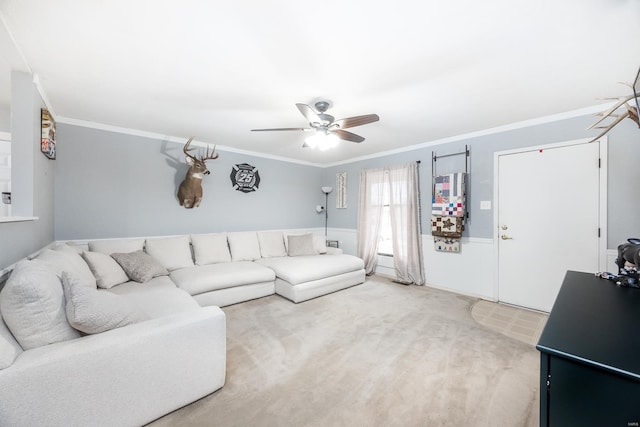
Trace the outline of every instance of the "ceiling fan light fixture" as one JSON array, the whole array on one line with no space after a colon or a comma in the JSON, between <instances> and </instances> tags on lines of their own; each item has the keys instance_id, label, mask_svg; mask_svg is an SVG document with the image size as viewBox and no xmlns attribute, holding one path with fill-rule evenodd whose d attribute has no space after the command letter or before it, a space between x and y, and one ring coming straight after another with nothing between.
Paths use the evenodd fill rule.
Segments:
<instances>
[{"instance_id":1,"label":"ceiling fan light fixture","mask_svg":"<svg viewBox=\"0 0 640 427\"><path fill-rule=\"evenodd\" d=\"M338 136L332 133L327 133L323 131L319 131L305 139L305 143L311 148L313 149L317 148L321 151L325 151L329 149L333 148L337 146L340 140Z\"/></svg>"}]
</instances>

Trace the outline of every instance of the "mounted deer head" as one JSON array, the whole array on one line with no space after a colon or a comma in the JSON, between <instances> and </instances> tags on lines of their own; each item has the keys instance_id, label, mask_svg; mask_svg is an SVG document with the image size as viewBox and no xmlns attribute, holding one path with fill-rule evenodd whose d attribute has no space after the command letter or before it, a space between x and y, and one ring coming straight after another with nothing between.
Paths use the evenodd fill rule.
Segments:
<instances>
[{"instance_id":1,"label":"mounted deer head","mask_svg":"<svg viewBox=\"0 0 640 427\"><path fill-rule=\"evenodd\" d=\"M186 157L186 161L190 167L186 174L185 178L180 185L177 196L179 200L180 205L190 209L199 206L203 195L202 185L202 178L210 173L206 166L206 160L218 159L218 153L215 152L215 145L211 151L208 145L204 156L197 157L188 153L196 149L189 147L194 137L191 137L182 149Z\"/></svg>"}]
</instances>

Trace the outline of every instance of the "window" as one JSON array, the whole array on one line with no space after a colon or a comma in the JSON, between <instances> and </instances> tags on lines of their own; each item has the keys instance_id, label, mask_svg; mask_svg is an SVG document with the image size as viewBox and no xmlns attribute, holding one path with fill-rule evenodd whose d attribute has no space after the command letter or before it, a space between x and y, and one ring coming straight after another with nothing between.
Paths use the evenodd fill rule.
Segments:
<instances>
[{"instance_id":1,"label":"window","mask_svg":"<svg viewBox=\"0 0 640 427\"><path fill-rule=\"evenodd\" d=\"M390 211L390 207L388 201L383 207L381 221L378 246L378 254L380 255L393 256L392 233Z\"/></svg>"},{"instance_id":2,"label":"window","mask_svg":"<svg viewBox=\"0 0 640 427\"><path fill-rule=\"evenodd\" d=\"M0 191L2 194L2 198L0 201L0 217L6 217L11 216L11 205L6 203L6 198L11 196L6 194L11 192L11 144L9 136L5 133L0 132Z\"/></svg>"}]
</instances>

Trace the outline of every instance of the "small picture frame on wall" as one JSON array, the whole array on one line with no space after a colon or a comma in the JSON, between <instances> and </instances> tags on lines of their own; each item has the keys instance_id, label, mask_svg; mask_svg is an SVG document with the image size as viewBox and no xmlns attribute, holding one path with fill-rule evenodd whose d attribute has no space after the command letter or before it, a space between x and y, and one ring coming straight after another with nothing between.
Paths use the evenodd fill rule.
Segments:
<instances>
[{"instance_id":1,"label":"small picture frame on wall","mask_svg":"<svg viewBox=\"0 0 640 427\"><path fill-rule=\"evenodd\" d=\"M346 190L347 172L341 172L336 174L336 209L347 209L346 194Z\"/></svg>"},{"instance_id":2,"label":"small picture frame on wall","mask_svg":"<svg viewBox=\"0 0 640 427\"><path fill-rule=\"evenodd\" d=\"M50 112L46 109L42 108L41 111L41 139L40 143L41 147L41 152L49 159L56 160L56 129L55 122L51 116Z\"/></svg>"}]
</instances>

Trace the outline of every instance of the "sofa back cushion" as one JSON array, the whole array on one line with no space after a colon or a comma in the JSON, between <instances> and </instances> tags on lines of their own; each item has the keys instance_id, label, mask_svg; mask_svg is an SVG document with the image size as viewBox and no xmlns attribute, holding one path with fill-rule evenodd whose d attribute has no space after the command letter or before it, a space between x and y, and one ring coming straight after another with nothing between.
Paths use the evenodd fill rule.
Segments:
<instances>
[{"instance_id":1,"label":"sofa back cushion","mask_svg":"<svg viewBox=\"0 0 640 427\"><path fill-rule=\"evenodd\" d=\"M205 265L218 263L231 262L231 255L229 249L226 233L212 233L210 234L195 234L191 235L191 241L193 248L196 265Z\"/></svg>"},{"instance_id":2,"label":"sofa back cushion","mask_svg":"<svg viewBox=\"0 0 640 427\"><path fill-rule=\"evenodd\" d=\"M90 251L99 252L109 255L113 253L128 253L143 250L145 241L144 239L112 239L106 240L89 241L88 246Z\"/></svg>"},{"instance_id":3,"label":"sofa back cushion","mask_svg":"<svg viewBox=\"0 0 640 427\"><path fill-rule=\"evenodd\" d=\"M61 279L63 271L71 272L96 287L96 280L89 266L79 254L70 248L67 249L59 248L55 250L47 249L42 250L37 256L36 259L45 262L58 276Z\"/></svg>"},{"instance_id":4,"label":"sofa back cushion","mask_svg":"<svg viewBox=\"0 0 640 427\"><path fill-rule=\"evenodd\" d=\"M189 236L180 236L176 237L146 239L145 251L159 262L165 268L169 271L194 266L191 253L190 242Z\"/></svg>"},{"instance_id":5,"label":"sofa back cushion","mask_svg":"<svg viewBox=\"0 0 640 427\"><path fill-rule=\"evenodd\" d=\"M9 330L4 322L0 318L0 370L8 368L23 351L22 349Z\"/></svg>"},{"instance_id":6,"label":"sofa back cushion","mask_svg":"<svg viewBox=\"0 0 640 427\"><path fill-rule=\"evenodd\" d=\"M258 232L257 234L262 258L280 257L288 255L287 254L284 241L283 233L278 231L273 232Z\"/></svg>"},{"instance_id":7,"label":"sofa back cushion","mask_svg":"<svg viewBox=\"0 0 640 427\"><path fill-rule=\"evenodd\" d=\"M234 232L227 234L232 260L233 262L242 261L252 261L261 258L260 247L258 241L256 232Z\"/></svg>"},{"instance_id":8,"label":"sofa back cushion","mask_svg":"<svg viewBox=\"0 0 640 427\"><path fill-rule=\"evenodd\" d=\"M0 312L7 326L22 348L26 350L57 342L73 339L80 336L79 332L72 328L67 320L65 312L65 302L61 280L56 274L45 262L39 260L18 262L0 294Z\"/></svg>"},{"instance_id":9,"label":"sofa back cushion","mask_svg":"<svg viewBox=\"0 0 640 427\"><path fill-rule=\"evenodd\" d=\"M99 288L108 289L114 286L127 282L129 279L127 275L120 265L109 255L99 252L84 251L82 255L83 258L88 265L96 279L97 285Z\"/></svg>"}]
</instances>

